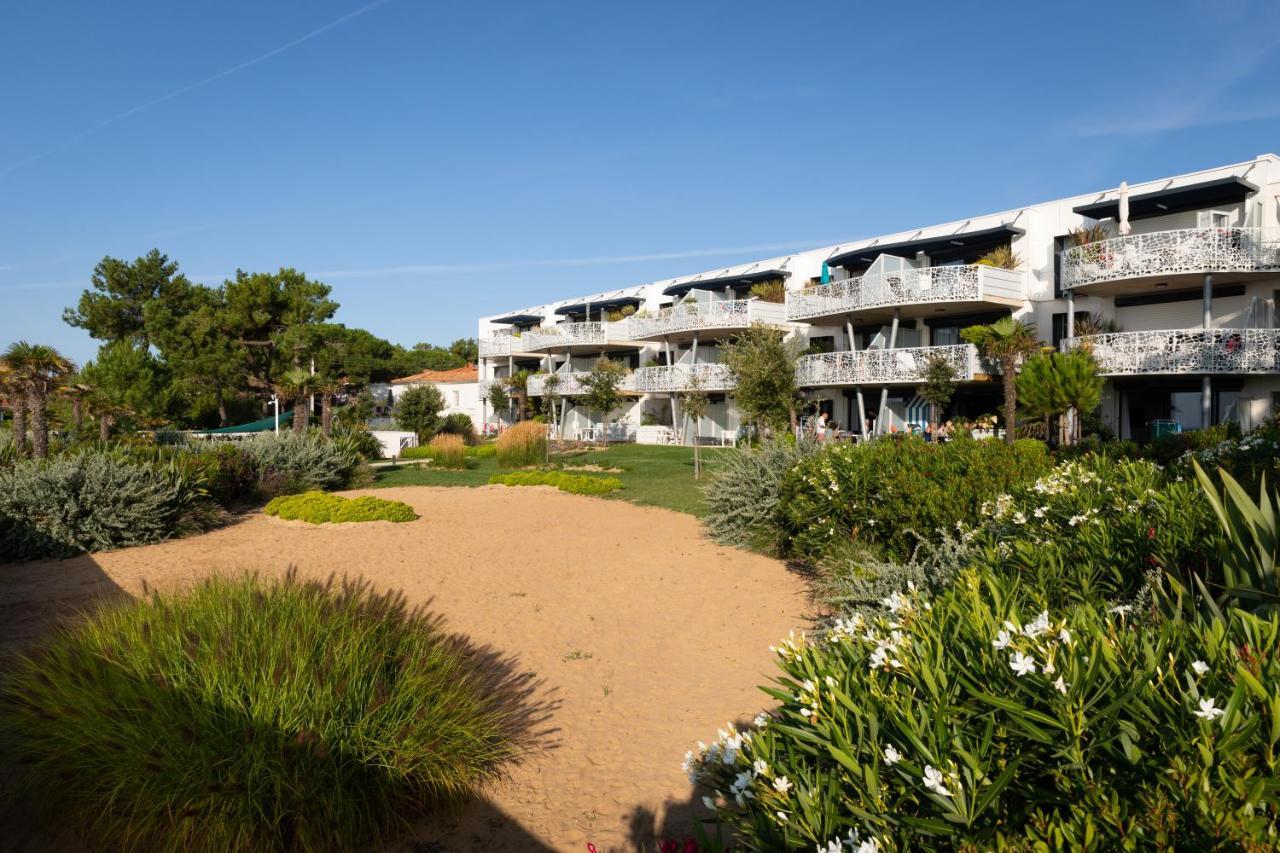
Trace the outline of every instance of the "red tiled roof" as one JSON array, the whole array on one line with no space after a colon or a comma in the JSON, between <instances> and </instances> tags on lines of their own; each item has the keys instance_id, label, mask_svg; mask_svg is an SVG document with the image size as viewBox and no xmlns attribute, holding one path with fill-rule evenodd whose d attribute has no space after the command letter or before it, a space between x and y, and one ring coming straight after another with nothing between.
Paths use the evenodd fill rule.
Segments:
<instances>
[{"instance_id":1,"label":"red tiled roof","mask_svg":"<svg viewBox=\"0 0 1280 853\"><path fill-rule=\"evenodd\" d=\"M391 384L396 385L427 382L434 383L465 383L478 381L478 371L475 365L469 364L463 367L440 371L432 370L425 370L412 375L392 380Z\"/></svg>"}]
</instances>

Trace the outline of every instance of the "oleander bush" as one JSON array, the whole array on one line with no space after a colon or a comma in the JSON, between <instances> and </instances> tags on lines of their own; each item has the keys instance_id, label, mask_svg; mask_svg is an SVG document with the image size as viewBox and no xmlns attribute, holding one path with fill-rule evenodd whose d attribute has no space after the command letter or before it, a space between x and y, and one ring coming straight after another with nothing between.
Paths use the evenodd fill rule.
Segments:
<instances>
[{"instance_id":1,"label":"oleander bush","mask_svg":"<svg viewBox=\"0 0 1280 853\"><path fill-rule=\"evenodd\" d=\"M178 461L168 465L131 460L125 456L102 453L80 453L47 460L22 460L0 472L0 561L46 559L150 543L207 529L222 522L223 514L209 498L205 482L198 471Z\"/></svg>"},{"instance_id":2,"label":"oleander bush","mask_svg":"<svg viewBox=\"0 0 1280 853\"><path fill-rule=\"evenodd\" d=\"M783 482L788 473L803 459L817 451L817 444L809 440L791 441L784 437L766 442L756 449L744 448L721 454L714 477L704 491L708 508L705 524L712 536L721 543L738 547L747 547L773 554L779 547L780 527L779 506Z\"/></svg>"},{"instance_id":3,"label":"oleander bush","mask_svg":"<svg viewBox=\"0 0 1280 853\"><path fill-rule=\"evenodd\" d=\"M920 542L937 538L939 531L953 531L959 523L972 523L982 503L1025 482L1033 481L1051 468L1051 460L1042 442L1023 439L1011 446L999 441L962 438L947 443L928 443L915 436L901 436L860 445L837 443L800 461L784 478L779 501L781 539L786 553L806 561L817 561L826 551L850 538L883 549L886 555L898 561L909 557Z\"/></svg>"},{"instance_id":4,"label":"oleander bush","mask_svg":"<svg viewBox=\"0 0 1280 853\"><path fill-rule=\"evenodd\" d=\"M522 421L505 430L496 440L496 456L499 467L514 468L525 467L544 463L547 453L547 430L545 425L534 421Z\"/></svg>"},{"instance_id":5,"label":"oleander bush","mask_svg":"<svg viewBox=\"0 0 1280 853\"><path fill-rule=\"evenodd\" d=\"M1264 478L1273 483L1280 482L1280 423L1272 421L1244 436L1226 439L1185 453L1173 464L1186 475L1194 463L1211 470L1222 469L1249 488L1256 488Z\"/></svg>"},{"instance_id":6,"label":"oleander bush","mask_svg":"<svg viewBox=\"0 0 1280 853\"><path fill-rule=\"evenodd\" d=\"M748 850L923 849L989 850L1122 849L1266 850L1280 842L1280 654L1280 614L1262 618L1231 610L1222 621L1175 618L1138 623L1135 612L1084 605L1057 612L1017 610L1019 580L970 570L936 600L911 591L893 593L880 616L842 619L823 637L785 641L777 650L779 674L765 692L780 705L743 731L730 724L716 741L687 755L685 768L704 789L718 822L733 829Z\"/></svg>"},{"instance_id":7,"label":"oleander bush","mask_svg":"<svg viewBox=\"0 0 1280 853\"><path fill-rule=\"evenodd\" d=\"M493 474L488 482L495 485L518 486L548 485L570 493L584 495L602 495L624 488L620 479L609 477L595 477L556 471L525 471L505 474Z\"/></svg>"},{"instance_id":8,"label":"oleander bush","mask_svg":"<svg viewBox=\"0 0 1280 853\"><path fill-rule=\"evenodd\" d=\"M406 503L369 496L349 498L323 492L314 491L305 493L278 497L269 502L264 509L265 514L289 520L302 520L313 524L376 521L407 522L419 518L413 509Z\"/></svg>"},{"instance_id":9,"label":"oleander bush","mask_svg":"<svg viewBox=\"0 0 1280 853\"><path fill-rule=\"evenodd\" d=\"M443 631L431 615L407 608L401 595L375 593L364 583L301 582L292 575L281 581L215 578L182 595L156 595L108 608L57 632L45 644L15 659L0 686L0 737L19 774L12 780L25 799L62 825L70 823L101 849L244 851L367 849L416 816L473 794L519 746L500 674Z\"/></svg>"}]
</instances>

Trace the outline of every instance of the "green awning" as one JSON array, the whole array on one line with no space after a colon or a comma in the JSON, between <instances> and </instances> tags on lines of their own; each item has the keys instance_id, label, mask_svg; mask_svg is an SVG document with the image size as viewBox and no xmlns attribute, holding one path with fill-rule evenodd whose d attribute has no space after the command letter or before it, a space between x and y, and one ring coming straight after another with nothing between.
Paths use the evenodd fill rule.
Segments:
<instances>
[{"instance_id":1,"label":"green awning","mask_svg":"<svg viewBox=\"0 0 1280 853\"><path fill-rule=\"evenodd\" d=\"M275 427L275 415L260 420L244 424L200 431L209 434L226 434L251 433L273 431ZM282 425L291 425L292 411L280 414L279 420Z\"/></svg>"}]
</instances>

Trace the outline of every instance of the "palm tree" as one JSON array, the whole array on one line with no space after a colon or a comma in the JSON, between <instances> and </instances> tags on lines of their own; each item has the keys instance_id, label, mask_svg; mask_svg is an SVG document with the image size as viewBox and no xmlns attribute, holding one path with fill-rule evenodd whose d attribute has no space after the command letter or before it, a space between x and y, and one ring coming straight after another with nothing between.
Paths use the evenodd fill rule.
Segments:
<instances>
[{"instance_id":1,"label":"palm tree","mask_svg":"<svg viewBox=\"0 0 1280 853\"><path fill-rule=\"evenodd\" d=\"M303 368L295 368L286 372L276 383L276 392L280 397L293 403L293 432L303 433L309 425L310 409L310 397L315 385L314 376Z\"/></svg>"},{"instance_id":2,"label":"palm tree","mask_svg":"<svg viewBox=\"0 0 1280 853\"><path fill-rule=\"evenodd\" d=\"M964 329L962 333L964 340L978 346L984 357L998 364L1002 373L1006 442L1012 444L1015 440L1017 396L1015 383L1017 367L1022 358L1040 347L1032 325L1015 319L1010 315L987 325L978 325Z\"/></svg>"},{"instance_id":3,"label":"palm tree","mask_svg":"<svg viewBox=\"0 0 1280 853\"><path fill-rule=\"evenodd\" d=\"M105 444L110 440L110 432L117 419L131 414L131 409L105 396L100 391L91 388L85 399L89 413L96 419L98 427L98 442Z\"/></svg>"},{"instance_id":4,"label":"palm tree","mask_svg":"<svg viewBox=\"0 0 1280 853\"><path fill-rule=\"evenodd\" d=\"M321 429L324 436L329 437L332 431L333 411L334 398L346 388L346 384L341 378L325 378L316 383L315 388L321 399Z\"/></svg>"},{"instance_id":5,"label":"palm tree","mask_svg":"<svg viewBox=\"0 0 1280 853\"><path fill-rule=\"evenodd\" d=\"M50 346L19 341L8 348L3 358L16 377L20 387L24 390L31 421L32 439L32 454L34 458L41 459L47 457L48 443L47 406L49 394L58 388L64 378L75 370L74 364L54 348Z\"/></svg>"},{"instance_id":6,"label":"palm tree","mask_svg":"<svg viewBox=\"0 0 1280 853\"><path fill-rule=\"evenodd\" d=\"M4 358L0 356L0 396L11 409L13 416L13 442L18 457L26 456L27 443L26 396L13 370Z\"/></svg>"},{"instance_id":7,"label":"palm tree","mask_svg":"<svg viewBox=\"0 0 1280 853\"><path fill-rule=\"evenodd\" d=\"M83 428L85 412L85 404L94 391L92 386L84 383L75 381L73 376L73 381L64 384L59 390L60 395L69 400L72 407L72 422L77 432Z\"/></svg>"}]
</instances>

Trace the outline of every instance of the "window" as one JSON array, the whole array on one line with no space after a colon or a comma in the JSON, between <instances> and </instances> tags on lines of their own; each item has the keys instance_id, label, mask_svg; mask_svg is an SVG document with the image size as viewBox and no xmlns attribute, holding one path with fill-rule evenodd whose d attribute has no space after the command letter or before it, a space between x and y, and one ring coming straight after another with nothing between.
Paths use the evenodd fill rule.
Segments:
<instances>
[{"instance_id":1,"label":"window","mask_svg":"<svg viewBox=\"0 0 1280 853\"><path fill-rule=\"evenodd\" d=\"M956 345L961 343L960 330L960 326L939 326L931 329L930 342L931 346L939 346Z\"/></svg>"},{"instance_id":2,"label":"window","mask_svg":"<svg viewBox=\"0 0 1280 853\"><path fill-rule=\"evenodd\" d=\"M1060 236L1054 238L1053 260L1054 258L1053 277L1054 298L1064 298L1063 289L1061 283L1061 253L1066 247L1070 236Z\"/></svg>"},{"instance_id":3,"label":"window","mask_svg":"<svg viewBox=\"0 0 1280 853\"><path fill-rule=\"evenodd\" d=\"M460 404L460 392L456 390L451 391L452 406L457 408Z\"/></svg>"},{"instance_id":4,"label":"window","mask_svg":"<svg viewBox=\"0 0 1280 853\"><path fill-rule=\"evenodd\" d=\"M1227 212L1214 210L1197 211L1197 226L1200 228L1225 228L1229 226L1231 214Z\"/></svg>"},{"instance_id":5,"label":"window","mask_svg":"<svg viewBox=\"0 0 1280 853\"><path fill-rule=\"evenodd\" d=\"M1061 341L1067 337L1067 316L1066 312L1059 312L1052 315L1052 345L1055 350L1059 350Z\"/></svg>"}]
</instances>

